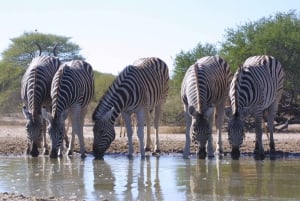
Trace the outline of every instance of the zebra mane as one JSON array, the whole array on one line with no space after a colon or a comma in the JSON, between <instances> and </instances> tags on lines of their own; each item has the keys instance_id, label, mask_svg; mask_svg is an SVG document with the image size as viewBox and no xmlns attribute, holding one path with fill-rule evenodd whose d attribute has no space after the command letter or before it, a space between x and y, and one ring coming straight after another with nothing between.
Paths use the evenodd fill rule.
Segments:
<instances>
[{"instance_id":1,"label":"zebra mane","mask_svg":"<svg viewBox=\"0 0 300 201\"><path fill-rule=\"evenodd\" d=\"M59 87L62 77L64 68L62 66L66 65L64 64L62 64L57 71L54 77L53 78L51 89L56 91L51 91L51 94L54 94L52 98L52 113L53 117L56 117L58 112L58 97L60 96L59 94L59 90L60 88L56 86L58 85Z\"/></svg>"},{"instance_id":2,"label":"zebra mane","mask_svg":"<svg viewBox=\"0 0 300 201\"><path fill-rule=\"evenodd\" d=\"M236 73L235 80L233 81L234 83L234 97L235 101L234 102L233 114L236 118L239 114L237 110L239 109L238 108L238 89L239 85L238 83L240 82L241 76L243 70L243 66L241 65L240 65Z\"/></svg>"},{"instance_id":3,"label":"zebra mane","mask_svg":"<svg viewBox=\"0 0 300 201\"><path fill-rule=\"evenodd\" d=\"M196 64L198 63L194 64L194 70L196 85L197 91L196 89L197 93L197 98L198 98L197 102L198 102L197 108L198 112L202 113L201 112L201 105L200 90L198 76L198 64Z\"/></svg>"}]
</instances>

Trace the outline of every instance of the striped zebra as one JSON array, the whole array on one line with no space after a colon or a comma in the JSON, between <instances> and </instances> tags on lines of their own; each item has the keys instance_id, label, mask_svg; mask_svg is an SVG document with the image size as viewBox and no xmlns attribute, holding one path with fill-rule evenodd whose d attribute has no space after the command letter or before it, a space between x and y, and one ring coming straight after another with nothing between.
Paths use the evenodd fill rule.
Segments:
<instances>
[{"instance_id":1,"label":"striped zebra","mask_svg":"<svg viewBox=\"0 0 300 201\"><path fill-rule=\"evenodd\" d=\"M222 154L223 151L221 131L223 123L224 109L225 103L228 96L229 87L232 76L229 66L225 60L218 56L207 56L200 59L193 65L188 68L182 82L181 93L181 98L184 106L186 125L186 141L183 153L183 157L188 159L190 152L190 145L191 141L190 137L192 134L192 138L198 145L198 158L204 159L207 155L206 146L207 144L208 157L213 157L212 132L213 116L214 110L216 110L215 123L218 130L218 139L216 145L216 154Z\"/></svg>"},{"instance_id":2,"label":"striped zebra","mask_svg":"<svg viewBox=\"0 0 300 201\"><path fill-rule=\"evenodd\" d=\"M146 117L147 130L146 151L150 151L150 145L151 141L150 134L150 113L155 109L154 125L156 136L156 143L155 152L159 152L159 141L158 136L159 120L163 104L166 100L168 93L168 89L169 73L167 65L160 58L144 58L139 60L132 65L127 66L114 81L99 102L93 114L94 128L93 127L94 135L93 151L95 158L103 158L105 152L115 138L114 123L121 113L122 115L126 126L129 145L129 151L128 156L132 157L133 152L132 135L131 114L136 112L137 122L137 132L139 140L141 156L143 158L145 157L144 140L144 121Z\"/></svg>"},{"instance_id":3,"label":"striped zebra","mask_svg":"<svg viewBox=\"0 0 300 201\"><path fill-rule=\"evenodd\" d=\"M228 138L232 148L231 157L238 160L240 156L240 152L239 148L243 142L244 136L244 121L247 116L252 114L255 118L255 124L256 140L254 153L256 159L265 159L264 150L262 142L262 119L265 112L267 115L267 125L270 135L270 151L275 152L275 146L273 136L273 122L281 96L283 91L284 73L283 69L279 61L275 57L263 55L264 56L255 56L248 58L235 74L230 86L230 92L229 92L232 110L232 115L228 125Z\"/></svg>"},{"instance_id":4,"label":"striped zebra","mask_svg":"<svg viewBox=\"0 0 300 201\"><path fill-rule=\"evenodd\" d=\"M48 152L48 148L46 138L46 123L43 119L41 113L41 109L43 105L49 109L51 105L50 91L52 79L59 67L60 63L59 59L53 56L38 56L33 59L30 64L22 78L21 85L21 98L23 102L23 106L22 111L24 115L27 120L26 126L27 136L28 141L27 154L32 154L30 155L36 158L39 154L38 148L42 147L41 143L43 142L44 149L44 153L47 154ZM41 47L37 44L40 51L39 55L41 55ZM53 50L53 54L55 55L55 46Z\"/></svg>"},{"instance_id":5,"label":"striped zebra","mask_svg":"<svg viewBox=\"0 0 300 201\"><path fill-rule=\"evenodd\" d=\"M52 148L50 157L55 158L59 155L59 150L62 155L63 149L62 142L65 128L64 123L68 115L70 115L72 128L72 135L71 144L68 150L68 154L72 154L74 146L75 134L77 134L80 145L80 152L82 157L85 157L85 149L83 135L83 130L84 118L86 114L88 105L94 94L94 81L93 70L90 64L84 61L78 60L74 60L69 62L65 63L60 66L53 79L51 88L52 108L52 114L48 113L43 109L42 111L43 117L49 122L49 131L52 143Z\"/></svg>"}]
</instances>

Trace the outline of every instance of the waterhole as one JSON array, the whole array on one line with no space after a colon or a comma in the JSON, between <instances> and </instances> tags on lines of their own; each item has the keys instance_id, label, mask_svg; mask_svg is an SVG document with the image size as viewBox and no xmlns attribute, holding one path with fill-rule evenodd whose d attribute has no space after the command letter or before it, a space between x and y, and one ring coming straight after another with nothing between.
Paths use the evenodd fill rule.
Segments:
<instances>
[{"instance_id":1,"label":"waterhole","mask_svg":"<svg viewBox=\"0 0 300 201\"><path fill-rule=\"evenodd\" d=\"M138 156L131 160L123 155L107 155L104 160L95 160L91 155L83 160L79 157L52 159L46 156L41 156L36 158L26 157L0 157L0 192L8 192L21 193L38 197L53 197L69 199L90 200L174 200L292 200L300 199L300 158L283 158L272 160L256 161L249 157L244 157L236 161L226 157L222 159L199 160L195 157L185 161L180 155L169 155L157 157L151 157L141 160Z\"/></svg>"}]
</instances>

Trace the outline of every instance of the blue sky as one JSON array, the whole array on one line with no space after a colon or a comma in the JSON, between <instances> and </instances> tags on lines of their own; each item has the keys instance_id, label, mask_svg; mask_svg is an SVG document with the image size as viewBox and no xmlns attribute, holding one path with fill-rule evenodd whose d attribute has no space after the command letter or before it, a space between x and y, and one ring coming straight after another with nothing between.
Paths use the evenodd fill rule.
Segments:
<instances>
[{"instance_id":1,"label":"blue sky","mask_svg":"<svg viewBox=\"0 0 300 201\"><path fill-rule=\"evenodd\" d=\"M300 11L300 3L296 0L233 0L215 1L193 0L105 0L53 0L49 1L37 0L10 0L1 2L0 13L1 24L0 49L1 54L11 44L10 39L21 36L25 32L37 30L42 33L49 33L64 36L71 37L73 42L79 45L82 49L81 53L95 70L105 73L111 73L116 75L125 67L138 58L154 56L159 57L168 63L171 73L173 70L173 58L182 50L189 50L195 47L198 42L217 44L222 41L227 28L235 28L250 21L255 21L263 17L267 17L278 12L287 12L291 10Z\"/></svg>"}]
</instances>

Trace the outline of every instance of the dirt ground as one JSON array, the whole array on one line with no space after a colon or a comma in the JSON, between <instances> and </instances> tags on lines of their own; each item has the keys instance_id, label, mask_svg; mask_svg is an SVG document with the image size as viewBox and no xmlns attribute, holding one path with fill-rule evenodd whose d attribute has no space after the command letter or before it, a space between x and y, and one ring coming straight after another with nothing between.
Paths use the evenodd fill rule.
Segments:
<instances>
[{"instance_id":1,"label":"dirt ground","mask_svg":"<svg viewBox=\"0 0 300 201\"><path fill-rule=\"evenodd\" d=\"M17 120L13 117L9 117L0 119L0 127L1 131L0 140L0 156L19 155L24 155L27 145L26 141L25 122L24 120ZM277 154L284 155L291 154L300 155L300 125L291 125L283 132L274 134L276 150ZM166 127L161 127L160 144L161 154L182 153L185 141L184 128ZM127 142L127 137L119 137L120 130L117 126L116 131L117 135L115 140L105 154L110 154L127 153L128 149ZM62 199L50 198L42 198L30 197L20 194L15 194L7 192L0 192L0 201L4 200L41 201L59 201ZM241 154L250 155L253 153L255 137L254 133L246 133L246 137L241 149ZM92 124L88 123L84 128L85 143L88 154L92 154L92 147L93 139ZM227 134L225 131L223 135L224 154L230 154L230 147L227 140ZM139 143L136 134L134 134L134 144L135 152L139 153ZM265 151L268 153L268 138L266 134L263 137ZM79 144L76 137L75 146L75 152L79 152ZM191 145L191 153L195 154L197 149L196 145ZM213 138L215 143L216 138L216 134L214 132ZM153 134L151 135L152 141L155 139ZM11 119L15 119L12 122Z\"/></svg>"}]
</instances>

